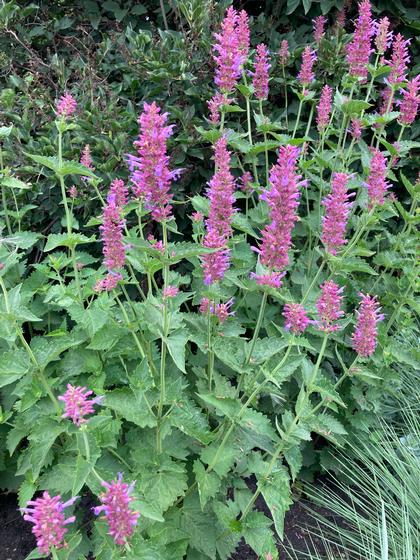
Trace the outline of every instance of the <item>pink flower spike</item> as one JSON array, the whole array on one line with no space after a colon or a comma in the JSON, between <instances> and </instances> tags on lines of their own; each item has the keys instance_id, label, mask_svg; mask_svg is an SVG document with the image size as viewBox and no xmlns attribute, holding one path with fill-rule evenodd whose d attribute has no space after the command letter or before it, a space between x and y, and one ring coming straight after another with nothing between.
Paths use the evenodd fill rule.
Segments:
<instances>
[{"instance_id":1,"label":"pink flower spike","mask_svg":"<svg viewBox=\"0 0 420 560\"><path fill-rule=\"evenodd\" d=\"M350 74L355 77L359 77L366 81L368 73L368 65L370 56L373 51L371 47L371 40L375 31L373 21L371 15L371 6L369 0L363 0L359 5L359 15L356 24L352 41L347 46L347 61L349 65Z\"/></svg>"},{"instance_id":2,"label":"pink flower spike","mask_svg":"<svg viewBox=\"0 0 420 560\"><path fill-rule=\"evenodd\" d=\"M286 40L282 40L281 43L279 51L279 61L281 66L286 66L287 63L290 55L288 41Z\"/></svg>"},{"instance_id":3,"label":"pink flower spike","mask_svg":"<svg viewBox=\"0 0 420 560\"><path fill-rule=\"evenodd\" d=\"M191 218L193 222L198 223L202 222L204 218L204 215L200 212L193 212L195 213L191 214Z\"/></svg>"},{"instance_id":4,"label":"pink flower spike","mask_svg":"<svg viewBox=\"0 0 420 560\"><path fill-rule=\"evenodd\" d=\"M132 189L135 196L144 200L146 207L150 210L155 221L160 222L170 219L172 213L170 187L171 181L179 176L180 170L170 171L166 144L167 140L172 134L173 125L166 126L168 114L162 113L160 107L154 102L150 104L144 102L144 110L139 119L140 130L139 139L133 143L138 152L138 156L128 155L128 163L133 185Z\"/></svg>"},{"instance_id":5,"label":"pink flower spike","mask_svg":"<svg viewBox=\"0 0 420 560\"><path fill-rule=\"evenodd\" d=\"M344 312L340 309L343 297L342 295L343 289L332 281L325 281L321 286L321 295L316 303L318 315L318 320L316 323L319 329L325 332L333 332L341 328L335 322L343 316Z\"/></svg>"},{"instance_id":6,"label":"pink flower spike","mask_svg":"<svg viewBox=\"0 0 420 560\"><path fill-rule=\"evenodd\" d=\"M65 93L58 101L56 105L56 116L60 118L66 119L71 116L76 112L77 107L77 103L73 96L69 93Z\"/></svg>"},{"instance_id":7,"label":"pink flower spike","mask_svg":"<svg viewBox=\"0 0 420 560\"><path fill-rule=\"evenodd\" d=\"M392 85L406 81L406 73L407 67L410 61L410 57L408 51L408 45L410 44L410 40L405 40L403 36L398 33L395 37L392 46L392 52L390 61L387 62L391 67L391 71L388 77L388 82Z\"/></svg>"},{"instance_id":8,"label":"pink flower spike","mask_svg":"<svg viewBox=\"0 0 420 560\"><path fill-rule=\"evenodd\" d=\"M42 495L43 496L27 502L27 507L20 510L24 515L25 520L33 523L32 533L35 535L40 553L47 556L51 553L51 547L58 549L68 546L63 539L68 530L65 526L75 521L75 517L72 516L66 519L63 512L65 508L70 507L78 499L78 495L64 503L62 503L60 494L52 498L46 490Z\"/></svg>"},{"instance_id":9,"label":"pink flower spike","mask_svg":"<svg viewBox=\"0 0 420 560\"><path fill-rule=\"evenodd\" d=\"M253 74L253 85L256 98L260 100L267 99L269 90L269 70L270 68L268 50L265 44L262 43L256 46L255 70Z\"/></svg>"},{"instance_id":10,"label":"pink flower spike","mask_svg":"<svg viewBox=\"0 0 420 560\"><path fill-rule=\"evenodd\" d=\"M289 251L292 245L292 231L295 223L298 219L297 212L300 197L299 188L306 183L301 180L301 176L297 172L297 158L300 151L296 146L287 145L280 148L277 164L272 167L269 180L270 188L261 194L261 199L268 203L270 222L262 231L262 241L259 249L255 249L260 255L261 263L271 271L283 271L289 263Z\"/></svg>"},{"instance_id":11,"label":"pink flower spike","mask_svg":"<svg viewBox=\"0 0 420 560\"><path fill-rule=\"evenodd\" d=\"M244 62L248 57L250 45L250 39L249 16L245 10L240 10L237 20L237 30L236 30L238 41L238 48L243 57Z\"/></svg>"},{"instance_id":12,"label":"pink flower spike","mask_svg":"<svg viewBox=\"0 0 420 560\"><path fill-rule=\"evenodd\" d=\"M321 40L325 33L325 25L327 21L327 20L323 15L316 17L313 21L314 38L316 43L318 44L322 41Z\"/></svg>"},{"instance_id":13,"label":"pink flower spike","mask_svg":"<svg viewBox=\"0 0 420 560\"><path fill-rule=\"evenodd\" d=\"M110 196L115 196L115 204L122 209L126 205L128 201L128 189L125 184L123 180L119 179L115 179L111 184L109 192Z\"/></svg>"},{"instance_id":14,"label":"pink flower spike","mask_svg":"<svg viewBox=\"0 0 420 560\"><path fill-rule=\"evenodd\" d=\"M229 98L225 95L220 93L216 93L207 103L210 113L210 122L213 124L218 124L220 120L219 114L221 110L222 105L229 105L232 103L232 99Z\"/></svg>"},{"instance_id":15,"label":"pink flower spike","mask_svg":"<svg viewBox=\"0 0 420 560\"><path fill-rule=\"evenodd\" d=\"M179 292L179 291L178 287L174 286L168 286L164 288L162 294L164 299L173 298L177 296Z\"/></svg>"},{"instance_id":16,"label":"pink flower spike","mask_svg":"<svg viewBox=\"0 0 420 560\"><path fill-rule=\"evenodd\" d=\"M352 118L351 120L351 124L350 129L349 131L353 139L357 141L361 138L362 132L362 124L360 120L356 118Z\"/></svg>"},{"instance_id":17,"label":"pink flower spike","mask_svg":"<svg viewBox=\"0 0 420 560\"><path fill-rule=\"evenodd\" d=\"M321 94L320 101L318 106L317 123L318 131L321 132L326 128L329 123L332 101L332 89L329 85L324 85Z\"/></svg>"},{"instance_id":18,"label":"pink flower spike","mask_svg":"<svg viewBox=\"0 0 420 560\"><path fill-rule=\"evenodd\" d=\"M309 84L314 81L315 77L313 70L313 66L317 58L316 52L312 50L310 46L306 46L304 50L302 56L302 63L298 77L299 82L304 86Z\"/></svg>"},{"instance_id":19,"label":"pink flower spike","mask_svg":"<svg viewBox=\"0 0 420 560\"><path fill-rule=\"evenodd\" d=\"M69 195L71 199L73 199L77 198L78 194L78 191L76 186L74 185L70 187L69 191Z\"/></svg>"},{"instance_id":20,"label":"pink flower spike","mask_svg":"<svg viewBox=\"0 0 420 560\"><path fill-rule=\"evenodd\" d=\"M368 357L374 353L377 342L377 323L384 319L384 315L380 313L380 306L375 296L371 296L360 293L362 300L360 304L359 310L356 311L357 319L356 328L352 336L352 342L354 350L362 357Z\"/></svg>"},{"instance_id":21,"label":"pink flower spike","mask_svg":"<svg viewBox=\"0 0 420 560\"><path fill-rule=\"evenodd\" d=\"M94 407L95 404L101 404L103 397L101 396L89 400L88 397L94 393L90 390L87 390L86 387L74 386L67 384L67 391L62 395L57 398L65 403L65 412L62 417L65 418L70 418L75 425L79 426L87 421L84 417L95 412Z\"/></svg>"},{"instance_id":22,"label":"pink flower spike","mask_svg":"<svg viewBox=\"0 0 420 560\"><path fill-rule=\"evenodd\" d=\"M247 55L247 46L245 43L250 40L246 38L245 24L245 18L239 16L235 9L231 6L227 11L224 19L221 25L221 32L214 35L216 41L213 47L214 54L213 58L216 64L216 71L215 82L222 92L227 93L231 92L235 88L241 74L243 66Z\"/></svg>"},{"instance_id":23,"label":"pink flower spike","mask_svg":"<svg viewBox=\"0 0 420 560\"><path fill-rule=\"evenodd\" d=\"M406 126L412 124L416 118L420 102L420 97L419 93L420 85L420 75L408 82L407 89L402 92L403 98L400 105L400 114L398 120L399 123Z\"/></svg>"},{"instance_id":24,"label":"pink flower spike","mask_svg":"<svg viewBox=\"0 0 420 560\"><path fill-rule=\"evenodd\" d=\"M93 165L90 148L89 144L86 144L82 151L82 153L80 159L80 163L93 172L95 169ZM83 175L82 180L85 181L85 182L89 180L89 177Z\"/></svg>"},{"instance_id":25,"label":"pink flower spike","mask_svg":"<svg viewBox=\"0 0 420 560\"><path fill-rule=\"evenodd\" d=\"M107 198L107 203L103 212L103 223L100 228L103 245L104 264L109 271L119 269L123 267L125 262L125 246L123 242L123 231L125 222L121 215L121 208L117 203L116 192L110 192Z\"/></svg>"},{"instance_id":26,"label":"pink flower spike","mask_svg":"<svg viewBox=\"0 0 420 560\"><path fill-rule=\"evenodd\" d=\"M102 279L97 281L94 287L94 291L98 293L105 291L109 292L116 288L118 284L123 278L120 273L116 273L111 271Z\"/></svg>"},{"instance_id":27,"label":"pink flower spike","mask_svg":"<svg viewBox=\"0 0 420 560\"><path fill-rule=\"evenodd\" d=\"M390 22L387 17L382 17L377 24L375 22L375 43L376 49L378 53L383 55L387 49L391 46L393 37L392 32L389 31Z\"/></svg>"},{"instance_id":28,"label":"pink flower spike","mask_svg":"<svg viewBox=\"0 0 420 560\"><path fill-rule=\"evenodd\" d=\"M380 206L384 204L386 193L390 186L386 179L387 171L387 162L385 157L377 148L371 148L372 156L370 164L370 168L369 175L366 182L369 199L369 206L372 207L376 204Z\"/></svg>"},{"instance_id":29,"label":"pink flower spike","mask_svg":"<svg viewBox=\"0 0 420 560\"><path fill-rule=\"evenodd\" d=\"M352 204L349 200L355 193L348 193L347 186L350 176L345 173L334 173L332 181L331 192L322 202L326 209L325 215L322 219L322 229L321 240L327 251L336 256L338 249L348 242L345 238L345 232L350 209Z\"/></svg>"},{"instance_id":30,"label":"pink flower spike","mask_svg":"<svg viewBox=\"0 0 420 560\"><path fill-rule=\"evenodd\" d=\"M233 316L235 314L234 312L230 310L234 302L234 298L230 298L227 302L218 304L216 305L215 314L217 317L220 323L224 323L228 318L229 316Z\"/></svg>"},{"instance_id":31,"label":"pink flower spike","mask_svg":"<svg viewBox=\"0 0 420 560\"><path fill-rule=\"evenodd\" d=\"M244 172L239 181L240 181L240 189L245 193L252 193L253 189L252 185L253 179L252 174L249 172Z\"/></svg>"},{"instance_id":32,"label":"pink flower spike","mask_svg":"<svg viewBox=\"0 0 420 560\"><path fill-rule=\"evenodd\" d=\"M297 335L303 333L306 329L310 322L309 318L307 316L305 308L301 304L297 303L292 303L290 304L285 304L283 312L283 315L285 319L285 329L291 331L292 333Z\"/></svg>"},{"instance_id":33,"label":"pink flower spike","mask_svg":"<svg viewBox=\"0 0 420 560\"><path fill-rule=\"evenodd\" d=\"M216 252L205 254L202 259L205 284L211 284L222 279L229 266L230 251L226 246L232 232L231 224L234 212L234 197L235 181L230 169L230 153L227 149L227 138L223 135L216 143L214 148L216 171L209 183L207 193L210 203L210 209L206 225L207 230L203 244L206 248L220 249Z\"/></svg>"},{"instance_id":34,"label":"pink flower spike","mask_svg":"<svg viewBox=\"0 0 420 560\"><path fill-rule=\"evenodd\" d=\"M282 279L285 275L285 271L281 273L272 271L272 272L266 274L262 274L258 275L254 273L251 273L250 277L256 281L257 285L265 286L270 287L276 289L280 288L282 284Z\"/></svg>"},{"instance_id":35,"label":"pink flower spike","mask_svg":"<svg viewBox=\"0 0 420 560\"><path fill-rule=\"evenodd\" d=\"M99 497L102 505L93 508L95 515L105 514L103 518L108 522L109 532L117 545L124 545L132 535L140 513L132 510L129 504L135 499L131 495L135 482L133 482L129 485L122 481L122 474L118 473L118 478L110 483L106 482L101 482L105 490Z\"/></svg>"}]
</instances>

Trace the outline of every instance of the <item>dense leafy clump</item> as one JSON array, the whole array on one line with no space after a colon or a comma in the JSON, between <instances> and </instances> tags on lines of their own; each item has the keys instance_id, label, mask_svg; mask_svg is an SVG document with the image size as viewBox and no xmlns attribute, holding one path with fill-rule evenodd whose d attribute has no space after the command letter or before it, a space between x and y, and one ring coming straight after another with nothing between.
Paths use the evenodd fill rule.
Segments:
<instances>
[{"instance_id":1,"label":"dense leafy clump","mask_svg":"<svg viewBox=\"0 0 420 560\"><path fill-rule=\"evenodd\" d=\"M1 128L2 241L0 247L0 354L2 486L19 489L19 503L37 538L39 553L59 558L203 559L228 559L243 538L261 558L277 558L276 539L283 539L284 517L292 502L293 485L299 477L307 479L332 463L330 446L345 446L347 434L366 438L384 406L385 396L400 385L396 362L413 364L415 352L402 348L395 334L415 326L413 293L417 276L415 246L419 182L412 170L400 170L418 144L408 138L420 103L417 78L410 79L408 44L400 34L390 34L385 20L374 21L369 1L361 2L353 36L338 28L326 29L326 18L316 19L313 41L302 50L301 63L293 78L285 79L291 49L284 38L280 52L251 41L252 22L246 12L229 7L208 48L205 63L214 70L214 82L193 132L197 159L209 154L207 182L200 176L201 193L183 197L180 185L192 170L182 166L179 150L187 153L193 141L185 136L188 114L163 110L151 91L138 119L139 137L130 143L127 130L108 141L119 146L121 177L115 177L115 164L105 143L79 142L92 113L78 101L77 86L63 92L50 112L47 136L19 138L21 127L13 122ZM332 52L340 73L327 85L328 54ZM88 516L76 496L90 496L94 515ZM259 495L265 500L272 518L254 508ZM279 104L271 93L282 91ZM50 207L52 221L44 225Z\"/></svg>"}]
</instances>

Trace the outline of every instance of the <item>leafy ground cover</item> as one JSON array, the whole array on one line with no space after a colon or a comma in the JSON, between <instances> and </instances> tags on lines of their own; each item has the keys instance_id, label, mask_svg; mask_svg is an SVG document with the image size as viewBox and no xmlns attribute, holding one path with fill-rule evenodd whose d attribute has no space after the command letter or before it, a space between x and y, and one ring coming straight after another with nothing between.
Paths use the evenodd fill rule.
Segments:
<instances>
[{"instance_id":1,"label":"leafy ground cover","mask_svg":"<svg viewBox=\"0 0 420 560\"><path fill-rule=\"evenodd\" d=\"M395 24L364 0L350 22L345 10L314 19L313 30L267 34L267 15L250 19L247 13L221 3L180 2L168 13L160 6L147 15L145 28L105 29L69 66L57 55L45 69L42 63L52 37L65 43L72 13L55 20L56 32L44 27L29 40L19 30L41 18L43 10L10 2L2 5L3 32L19 44L26 61L38 61L37 71L9 72L2 93L0 290L1 488L18 491L18 505L37 539L37 548L28 558L56 558L228 559L243 542L262 559L276 558L294 492L324 470L338 468L334 450L375 435L379 416L389 413L389 396L404 388L401 367L418 367L416 301L419 179L415 164L418 130L419 83L410 43ZM171 32L168 24L175 20L181 31ZM58 78L57 99L50 98ZM100 18L90 26L108 25ZM155 20L168 30L156 31Z\"/></svg>"}]
</instances>

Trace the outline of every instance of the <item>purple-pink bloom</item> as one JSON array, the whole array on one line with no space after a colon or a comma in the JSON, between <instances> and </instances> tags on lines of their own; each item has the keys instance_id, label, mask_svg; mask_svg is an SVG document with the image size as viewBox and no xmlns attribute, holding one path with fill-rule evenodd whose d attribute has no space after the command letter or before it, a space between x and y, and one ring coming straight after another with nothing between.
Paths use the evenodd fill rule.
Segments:
<instances>
[{"instance_id":1,"label":"purple-pink bloom","mask_svg":"<svg viewBox=\"0 0 420 560\"><path fill-rule=\"evenodd\" d=\"M371 148L372 156L370 163L369 175L366 182L369 199L369 206L371 207L375 205L383 205L386 193L390 186L386 179L387 171L387 161L384 155L376 148Z\"/></svg>"},{"instance_id":2,"label":"purple-pink bloom","mask_svg":"<svg viewBox=\"0 0 420 560\"><path fill-rule=\"evenodd\" d=\"M204 278L206 285L222 279L229 266L230 251L226 245L232 233L231 224L234 212L234 197L235 181L230 169L230 153L227 149L227 138L223 135L214 146L216 171L208 185L207 193L210 203L209 215L205 223L207 230L203 244L206 248L219 249L212 253L205 254L202 259Z\"/></svg>"},{"instance_id":3,"label":"purple-pink bloom","mask_svg":"<svg viewBox=\"0 0 420 560\"><path fill-rule=\"evenodd\" d=\"M265 274L261 274L251 273L250 277L255 280L258 285L265 286L277 289L281 287L282 283L282 279L285 275L285 272L276 272L272 271Z\"/></svg>"},{"instance_id":4,"label":"purple-pink bloom","mask_svg":"<svg viewBox=\"0 0 420 560\"><path fill-rule=\"evenodd\" d=\"M287 63L290 55L289 52L289 48L288 41L286 40L282 40L280 45L279 54L279 61L281 66L285 66Z\"/></svg>"},{"instance_id":5,"label":"purple-pink bloom","mask_svg":"<svg viewBox=\"0 0 420 560\"><path fill-rule=\"evenodd\" d=\"M235 312L231 311L231 307L234 303L234 299L230 298L227 302L215 304L207 298L202 298L200 302L199 311L203 314L208 314L215 315L218 319L220 323L225 322L229 316L233 316Z\"/></svg>"},{"instance_id":6,"label":"purple-pink bloom","mask_svg":"<svg viewBox=\"0 0 420 560\"><path fill-rule=\"evenodd\" d=\"M316 51L312 50L310 46L306 46L303 52L302 57L302 63L298 77L299 82L304 86L309 84L315 79L315 75L313 71L313 66L317 58Z\"/></svg>"},{"instance_id":7,"label":"purple-pink bloom","mask_svg":"<svg viewBox=\"0 0 420 560\"><path fill-rule=\"evenodd\" d=\"M414 122L415 120L420 102L420 97L419 93L420 85L420 74L413 79L407 83L407 88L402 92L403 98L400 105L400 114L398 120L400 124L404 125L408 125Z\"/></svg>"},{"instance_id":8,"label":"purple-pink bloom","mask_svg":"<svg viewBox=\"0 0 420 560\"><path fill-rule=\"evenodd\" d=\"M254 192L253 191L252 183L253 181L253 177L251 173L247 171L243 173L239 180L240 182L240 188L243 192L248 193Z\"/></svg>"},{"instance_id":9,"label":"purple-pink bloom","mask_svg":"<svg viewBox=\"0 0 420 560\"><path fill-rule=\"evenodd\" d=\"M179 170L170 171L166 145L167 139L172 135L173 125L166 126L168 113L161 113L161 108L154 102L150 104L144 102L144 110L139 118L140 132L138 140L134 142L139 157L129 155L128 160L133 186L133 192L136 197L144 199L147 208L151 211L153 219L159 222L169 219L172 213L170 189L171 181L179 176Z\"/></svg>"},{"instance_id":10,"label":"purple-pink bloom","mask_svg":"<svg viewBox=\"0 0 420 560\"><path fill-rule=\"evenodd\" d=\"M332 101L332 89L329 85L325 85L322 89L320 100L318 107L318 112L316 120L317 122L318 131L321 132L326 128L329 123Z\"/></svg>"},{"instance_id":11,"label":"purple-pink bloom","mask_svg":"<svg viewBox=\"0 0 420 560\"><path fill-rule=\"evenodd\" d=\"M200 212L195 212L191 214L191 218L193 222L199 223L203 221L204 217L204 215Z\"/></svg>"},{"instance_id":12,"label":"purple-pink bloom","mask_svg":"<svg viewBox=\"0 0 420 560\"><path fill-rule=\"evenodd\" d=\"M72 185L69 190L69 194L70 198L74 199L77 198L78 194L78 191L76 186L74 185Z\"/></svg>"},{"instance_id":13,"label":"purple-pink bloom","mask_svg":"<svg viewBox=\"0 0 420 560\"><path fill-rule=\"evenodd\" d=\"M80 163L90 170L95 172L95 169L93 165L93 161L91 155L90 147L89 144L86 144L83 149L82 152L80 159ZM89 177L83 175L82 180L85 181L89 180Z\"/></svg>"},{"instance_id":14,"label":"purple-pink bloom","mask_svg":"<svg viewBox=\"0 0 420 560\"><path fill-rule=\"evenodd\" d=\"M125 246L123 240L123 231L125 222L121 215L122 211L121 206L117 204L116 194L111 192L107 198L107 202L103 212L103 223L100 228L103 245L104 264L109 271L122 268L125 262Z\"/></svg>"},{"instance_id":15,"label":"purple-pink bloom","mask_svg":"<svg viewBox=\"0 0 420 560\"><path fill-rule=\"evenodd\" d=\"M112 196L115 196L115 202L118 207L122 208L127 204L129 195L128 193L128 189L123 180L119 179L114 179L110 186L109 194Z\"/></svg>"},{"instance_id":16,"label":"purple-pink bloom","mask_svg":"<svg viewBox=\"0 0 420 560\"><path fill-rule=\"evenodd\" d=\"M65 119L73 115L77 108L77 103L73 96L69 93L65 93L58 101L56 105L56 116L61 117Z\"/></svg>"},{"instance_id":17,"label":"purple-pink bloom","mask_svg":"<svg viewBox=\"0 0 420 560\"><path fill-rule=\"evenodd\" d=\"M322 219L322 229L321 240L328 252L335 256L341 246L347 243L345 236L345 232L351 205L350 198L354 196L354 193L348 193L347 186L350 176L345 173L334 173L331 186L331 193L324 198L322 202L326 210L325 215Z\"/></svg>"},{"instance_id":18,"label":"purple-pink bloom","mask_svg":"<svg viewBox=\"0 0 420 560\"><path fill-rule=\"evenodd\" d=\"M218 124L220 120L220 115L219 115L222 105L229 105L232 103L232 99L229 98L224 94L217 92L207 103L210 113L210 122L213 124Z\"/></svg>"},{"instance_id":19,"label":"purple-pink bloom","mask_svg":"<svg viewBox=\"0 0 420 560\"><path fill-rule=\"evenodd\" d=\"M137 523L140 513L131 509L129 504L135 499L131 495L134 488L135 481L128 485L122 481L122 473L118 473L118 478L110 483L104 481L101 483L105 490L99 497L102 505L93 508L95 515L105 514L103 518L108 522L109 532L117 545L124 545L127 539L131 537L134 531L134 527Z\"/></svg>"},{"instance_id":20,"label":"purple-pink bloom","mask_svg":"<svg viewBox=\"0 0 420 560\"><path fill-rule=\"evenodd\" d=\"M316 304L318 315L318 320L316 323L319 329L325 332L334 332L341 327L335 322L345 314L341 309L343 288L334 283L334 282L330 280L324 282L321 286L321 294Z\"/></svg>"},{"instance_id":21,"label":"purple-pink bloom","mask_svg":"<svg viewBox=\"0 0 420 560\"><path fill-rule=\"evenodd\" d=\"M32 532L37 539L37 543L40 553L47 556L51 553L51 547L58 549L69 546L64 542L64 537L68 530L65 526L75 521L75 516L71 516L66 519L63 513L64 509L74 504L78 496L72 498L64 503L61 500L61 495L51 497L46 490L41 497L28 501L26 507L20 510L24 515L25 520L33 523Z\"/></svg>"},{"instance_id":22,"label":"purple-pink bloom","mask_svg":"<svg viewBox=\"0 0 420 560\"><path fill-rule=\"evenodd\" d=\"M175 286L170 285L165 287L164 288L162 294L164 299L173 298L177 296L179 292L179 288Z\"/></svg>"},{"instance_id":23,"label":"purple-pink bloom","mask_svg":"<svg viewBox=\"0 0 420 560\"><path fill-rule=\"evenodd\" d=\"M105 291L112 291L118 284L123 278L121 274L111 271L102 279L98 280L93 288L95 292L99 293Z\"/></svg>"},{"instance_id":24,"label":"purple-pink bloom","mask_svg":"<svg viewBox=\"0 0 420 560\"><path fill-rule=\"evenodd\" d=\"M406 40L399 32L395 37L392 46L392 51L391 58L388 62L391 68L391 71L388 77L388 82L392 85L406 81L406 73L407 67L410 61L410 57L408 51L408 45L410 44L410 40Z\"/></svg>"},{"instance_id":25,"label":"purple-pink bloom","mask_svg":"<svg viewBox=\"0 0 420 560\"><path fill-rule=\"evenodd\" d=\"M87 387L73 386L69 383L67 386L67 391L62 395L57 398L65 403L65 413L61 416L64 418L70 418L75 425L79 426L87 421L85 416L95 413L94 404L101 404L103 397L96 397L92 399L87 398L94 392L85 388Z\"/></svg>"},{"instance_id":26,"label":"purple-pink bloom","mask_svg":"<svg viewBox=\"0 0 420 560\"><path fill-rule=\"evenodd\" d=\"M373 354L375 350L377 342L377 323L384 319L384 315L380 313L381 308L375 296L365 295L361 293L359 295L362 299L359 309L356 312L357 318L357 322L355 330L352 336L352 344L355 351L362 357L367 357Z\"/></svg>"},{"instance_id":27,"label":"purple-pink bloom","mask_svg":"<svg viewBox=\"0 0 420 560\"><path fill-rule=\"evenodd\" d=\"M221 32L214 34L216 41L213 47L214 54L213 58L216 64L216 69L215 82L221 91L227 93L231 92L235 87L241 74L246 55L245 54L246 45L244 43L244 36L243 21L241 24L240 35L238 32L239 17L237 11L231 6L227 11L224 19L221 25Z\"/></svg>"},{"instance_id":28,"label":"purple-pink bloom","mask_svg":"<svg viewBox=\"0 0 420 560\"><path fill-rule=\"evenodd\" d=\"M322 15L317 17L313 20L313 32L315 41L318 45L321 41L321 40L325 33L325 26L327 19L323 16Z\"/></svg>"},{"instance_id":29,"label":"purple-pink bloom","mask_svg":"<svg viewBox=\"0 0 420 560\"><path fill-rule=\"evenodd\" d=\"M379 21L374 23L375 31L375 44L378 54L384 54L387 49L391 46L393 34L389 30L390 22L387 17L382 17Z\"/></svg>"},{"instance_id":30,"label":"purple-pink bloom","mask_svg":"<svg viewBox=\"0 0 420 560\"><path fill-rule=\"evenodd\" d=\"M297 303L291 303L289 304L285 304L283 311L283 316L285 319L285 329L290 331L294 334L299 334L303 333L306 329L310 322L305 309L301 304Z\"/></svg>"},{"instance_id":31,"label":"purple-pink bloom","mask_svg":"<svg viewBox=\"0 0 420 560\"><path fill-rule=\"evenodd\" d=\"M356 118L352 118L351 120L351 124L349 132L354 140L358 140L361 138L362 132L362 124L361 120Z\"/></svg>"},{"instance_id":32,"label":"purple-pink bloom","mask_svg":"<svg viewBox=\"0 0 420 560\"><path fill-rule=\"evenodd\" d=\"M297 172L297 158L300 150L295 146L287 145L280 148L277 164L271 168L269 181L271 188L261 195L261 199L266 201L269 207L270 223L266 225L262 232L262 240L260 248L255 250L260 254L261 263L271 271L282 271L289 263L289 253L292 243L292 230L297 219L297 209L299 205L299 187L305 184Z\"/></svg>"},{"instance_id":33,"label":"purple-pink bloom","mask_svg":"<svg viewBox=\"0 0 420 560\"><path fill-rule=\"evenodd\" d=\"M253 74L253 85L256 98L260 100L267 99L269 90L268 83L269 85L269 70L270 68L268 50L265 44L262 43L256 46L255 70Z\"/></svg>"},{"instance_id":34,"label":"purple-pink bloom","mask_svg":"<svg viewBox=\"0 0 420 560\"><path fill-rule=\"evenodd\" d=\"M237 26L236 31L238 42L238 46L239 50L243 57L243 61L245 62L247 58L249 53L250 43L250 39L249 16L245 10L241 10L238 15L237 20Z\"/></svg>"},{"instance_id":35,"label":"purple-pink bloom","mask_svg":"<svg viewBox=\"0 0 420 560\"><path fill-rule=\"evenodd\" d=\"M347 61L349 65L350 75L362 78L366 80L368 73L368 65L370 55L373 51L371 47L371 39L374 34L375 30L371 14L371 6L369 0L363 0L359 5L359 15L356 24L352 41L347 46Z\"/></svg>"}]
</instances>

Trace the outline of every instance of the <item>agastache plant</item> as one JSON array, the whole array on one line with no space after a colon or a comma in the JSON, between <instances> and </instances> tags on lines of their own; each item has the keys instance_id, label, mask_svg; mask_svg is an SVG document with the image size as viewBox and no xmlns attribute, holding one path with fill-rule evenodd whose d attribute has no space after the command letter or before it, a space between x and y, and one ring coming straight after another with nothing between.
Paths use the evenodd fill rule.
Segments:
<instances>
[{"instance_id":1,"label":"agastache plant","mask_svg":"<svg viewBox=\"0 0 420 560\"><path fill-rule=\"evenodd\" d=\"M327 27L336 14L317 17L314 36L303 46L292 31L270 38L260 21L252 30L247 12L228 8L219 27L215 23L225 6L210 1L210 9L190 18L189 8L161 3L171 26L182 20L183 33L163 32L130 37L126 47L146 45L125 72L138 71L144 82L133 100L127 87L119 104L113 87L94 113L80 101L66 95L59 101L52 126L37 116L43 135L27 145L46 146L45 154L19 154L20 141L31 137L16 118L13 133L0 126L0 228L5 228L0 246L0 421L7 451L1 459L12 488L19 485L18 501L26 520L32 524L39 550L31 556L114 558L234 558L236 546L245 541L258 558L277 559L287 510L293 507L293 489L301 479L318 474L322 457L360 432L366 438L390 392L395 392L397 371L414 363L410 338L415 320L411 306L418 273L415 257L418 178L409 154L417 135L413 125L420 105L420 78L409 69L407 40L400 35L391 16L373 21L374 6L363 0L355 24L349 19L344 30ZM131 108L143 95L137 137ZM123 168L121 152L133 141L135 148ZM12 169L28 156L38 168ZM270 518L255 506L261 494ZM163 45L164 62L149 57ZM80 493L75 516L65 514ZM72 90L84 92L83 84L72 84ZM57 140L57 154L52 152L50 139ZM94 521L85 516L92 503ZM391 180L398 198L388 193ZM385 90L385 107L381 107L381 90ZM178 161L186 168L179 178Z\"/></svg>"}]
</instances>

